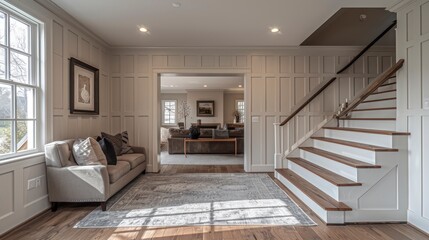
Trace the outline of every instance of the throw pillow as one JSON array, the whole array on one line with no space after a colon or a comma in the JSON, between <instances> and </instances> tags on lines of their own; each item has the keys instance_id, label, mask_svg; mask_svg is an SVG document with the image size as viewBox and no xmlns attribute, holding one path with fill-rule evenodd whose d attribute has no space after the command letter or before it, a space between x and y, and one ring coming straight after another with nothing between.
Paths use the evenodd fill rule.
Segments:
<instances>
[{"instance_id":1,"label":"throw pillow","mask_svg":"<svg viewBox=\"0 0 429 240\"><path fill-rule=\"evenodd\" d=\"M108 166L109 165L116 165L117 163L117 159L115 151L114 146L107 138L101 138L98 142L102 150L106 157Z\"/></svg>"},{"instance_id":2,"label":"throw pillow","mask_svg":"<svg viewBox=\"0 0 429 240\"><path fill-rule=\"evenodd\" d=\"M213 129L212 138L218 139L223 138L229 138L229 134L228 130L223 130Z\"/></svg>"},{"instance_id":3,"label":"throw pillow","mask_svg":"<svg viewBox=\"0 0 429 240\"><path fill-rule=\"evenodd\" d=\"M120 133L115 135L111 135L103 132L101 132L101 134L103 138L107 138L113 145L115 152L116 156L120 156L122 151L122 135Z\"/></svg>"},{"instance_id":4,"label":"throw pillow","mask_svg":"<svg viewBox=\"0 0 429 240\"><path fill-rule=\"evenodd\" d=\"M133 153L133 151L130 145L129 144L128 132L126 131L125 131L121 133L122 139L122 141L121 154L132 153Z\"/></svg>"},{"instance_id":5,"label":"throw pillow","mask_svg":"<svg viewBox=\"0 0 429 240\"><path fill-rule=\"evenodd\" d=\"M90 142L95 154L96 155L98 160L101 164L106 166L108 163L106 156L103 151L101 147L95 139L91 137L89 137Z\"/></svg>"},{"instance_id":6,"label":"throw pillow","mask_svg":"<svg viewBox=\"0 0 429 240\"><path fill-rule=\"evenodd\" d=\"M74 141L73 146L73 155L77 164L82 166L89 165L99 165L101 164L97 157L93 148L92 147L91 143L90 138L86 138L88 139L78 139Z\"/></svg>"}]
</instances>

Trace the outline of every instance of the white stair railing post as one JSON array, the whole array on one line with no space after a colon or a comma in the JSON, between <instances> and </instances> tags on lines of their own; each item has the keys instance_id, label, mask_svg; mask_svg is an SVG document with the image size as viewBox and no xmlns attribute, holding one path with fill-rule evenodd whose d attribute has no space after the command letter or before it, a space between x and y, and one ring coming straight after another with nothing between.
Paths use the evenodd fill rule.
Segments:
<instances>
[{"instance_id":1,"label":"white stair railing post","mask_svg":"<svg viewBox=\"0 0 429 240\"><path fill-rule=\"evenodd\" d=\"M282 159L281 144L282 146L281 140L282 140L280 132L280 123L276 123L272 124L274 125L274 168L277 169L283 168ZM276 171L275 174L276 176Z\"/></svg>"}]
</instances>

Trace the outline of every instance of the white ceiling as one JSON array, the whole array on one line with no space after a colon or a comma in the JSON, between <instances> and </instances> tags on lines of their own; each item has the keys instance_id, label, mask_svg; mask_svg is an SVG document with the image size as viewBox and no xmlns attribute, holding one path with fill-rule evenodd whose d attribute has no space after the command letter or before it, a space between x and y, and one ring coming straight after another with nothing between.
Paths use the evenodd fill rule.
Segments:
<instances>
[{"instance_id":1,"label":"white ceiling","mask_svg":"<svg viewBox=\"0 0 429 240\"><path fill-rule=\"evenodd\" d=\"M45 0L53 2L71 15L90 30L114 47L253 47L298 46L313 32L342 7L389 7L400 0L119 0ZM271 34L268 29L274 25L280 28L282 34ZM150 30L150 35L139 32L138 27L143 25ZM176 8L172 6L172 2L180 2L182 7Z\"/></svg>"},{"instance_id":2,"label":"white ceiling","mask_svg":"<svg viewBox=\"0 0 429 240\"><path fill-rule=\"evenodd\" d=\"M237 91L243 91L244 84L243 83L243 76L187 76L161 75L161 92L185 92L188 90L214 90ZM242 85L241 89L238 85ZM208 87L204 87L205 84Z\"/></svg>"}]
</instances>

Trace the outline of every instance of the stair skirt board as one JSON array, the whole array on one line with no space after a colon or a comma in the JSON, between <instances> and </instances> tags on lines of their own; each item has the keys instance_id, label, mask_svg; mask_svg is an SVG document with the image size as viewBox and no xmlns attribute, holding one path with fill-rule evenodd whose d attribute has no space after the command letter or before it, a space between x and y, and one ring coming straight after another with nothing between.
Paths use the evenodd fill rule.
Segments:
<instances>
[{"instance_id":1,"label":"stair skirt board","mask_svg":"<svg viewBox=\"0 0 429 240\"><path fill-rule=\"evenodd\" d=\"M298 198L307 206L323 221L328 224L344 224L345 222L345 211L328 211L324 209L315 202L304 193L302 191L280 174L278 174L278 180L284 185Z\"/></svg>"}]
</instances>

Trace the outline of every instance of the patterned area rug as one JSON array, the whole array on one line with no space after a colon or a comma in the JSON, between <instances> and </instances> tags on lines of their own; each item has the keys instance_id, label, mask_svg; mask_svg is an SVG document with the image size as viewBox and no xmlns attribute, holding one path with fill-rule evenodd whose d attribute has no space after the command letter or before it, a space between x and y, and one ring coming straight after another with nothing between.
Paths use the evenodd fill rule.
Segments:
<instances>
[{"instance_id":1,"label":"patterned area rug","mask_svg":"<svg viewBox=\"0 0 429 240\"><path fill-rule=\"evenodd\" d=\"M148 174L138 178L108 201L107 211L103 212L100 207L96 209L75 225L75 228L131 227L148 226L183 226L206 225L282 225L307 226L316 225L272 180L267 174L255 174L239 173L235 174L223 173L216 174L208 173L201 174L175 174L171 175L155 174Z\"/></svg>"}]
</instances>

